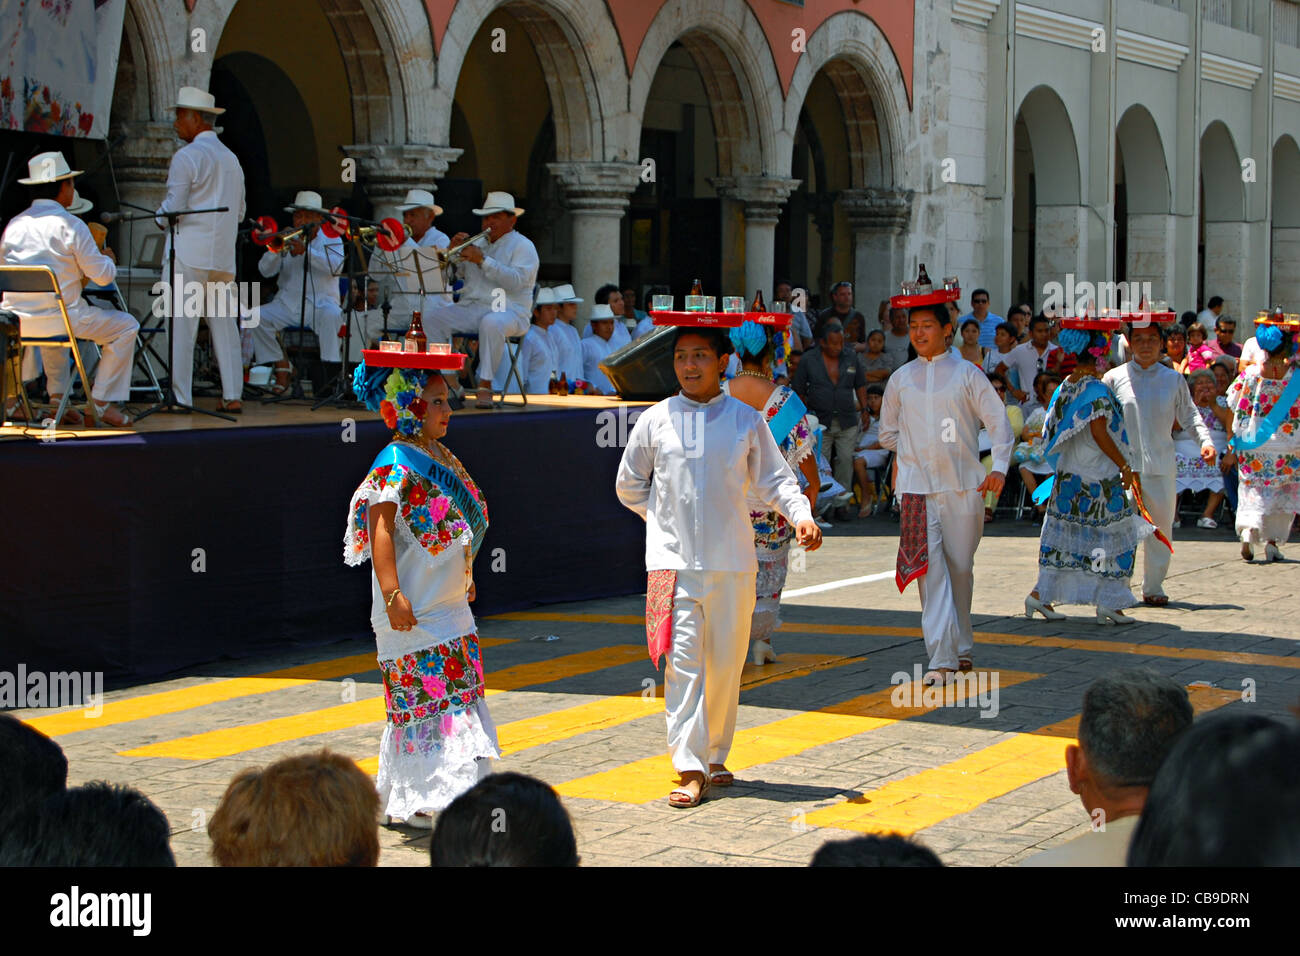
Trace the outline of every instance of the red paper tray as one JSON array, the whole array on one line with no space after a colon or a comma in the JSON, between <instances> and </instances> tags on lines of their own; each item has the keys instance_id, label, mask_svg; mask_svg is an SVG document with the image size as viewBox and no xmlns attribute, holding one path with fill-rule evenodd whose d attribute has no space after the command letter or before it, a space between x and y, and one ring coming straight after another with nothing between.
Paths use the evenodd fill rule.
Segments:
<instances>
[{"instance_id":1,"label":"red paper tray","mask_svg":"<svg viewBox=\"0 0 1300 956\"><path fill-rule=\"evenodd\" d=\"M651 311L654 326L693 326L731 328L738 327L746 320L783 329L791 327L791 315L787 313L749 312L739 313L709 312Z\"/></svg>"},{"instance_id":2,"label":"red paper tray","mask_svg":"<svg viewBox=\"0 0 1300 956\"><path fill-rule=\"evenodd\" d=\"M370 368L390 368L395 367L450 371L459 370L463 367L465 356L459 353L446 353L390 352L366 349L362 352L365 363Z\"/></svg>"},{"instance_id":3,"label":"red paper tray","mask_svg":"<svg viewBox=\"0 0 1300 956\"><path fill-rule=\"evenodd\" d=\"M950 290L941 289L928 294L910 295L895 295L890 298L890 307L907 309L919 306L944 304L948 302L959 301L961 296L961 289L960 287Z\"/></svg>"},{"instance_id":4,"label":"red paper tray","mask_svg":"<svg viewBox=\"0 0 1300 956\"><path fill-rule=\"evenodd\" d=\"M1082 329L1090 331L1116 331L1120 329L1126 324L1125 320L1108 316L1103 318L1064 317L1059 320L1060 327L1064 329Z\"/></svg>"}]
</instances>

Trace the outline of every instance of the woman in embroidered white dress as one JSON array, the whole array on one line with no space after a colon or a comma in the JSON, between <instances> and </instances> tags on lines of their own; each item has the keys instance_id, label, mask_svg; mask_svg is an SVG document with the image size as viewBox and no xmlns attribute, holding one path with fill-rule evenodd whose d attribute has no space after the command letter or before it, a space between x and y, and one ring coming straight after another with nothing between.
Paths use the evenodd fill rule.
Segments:
<instances>
[{"instance_id":1,"label":"woman in embroidered white dress","mask_svg":"<svg viewBox=\"0 0 1300 956\"><path fill-rule=\"evenodd\" d=\"M731 395L761 412L790 468L802 474L805 480L804 493L814 509L821 481L815 455L815 438L802 402L789 386L774 384L770 362L773 352L773 343L766 329L758 323L747 321L729 333L742 367L723 389ZM779 512L769 510L763 502L752 496L747 501L751 521L755 530L755 547L758 564L755 607L751 621L750 637L752 662L759 665L776 660L769 638L780 625L780 597L787 576L790 545L795 531Z\"/></svg>"},{"instance_id":2,"label":"woman in embroidered white dress","mask_svg":"<svg viewBox=\"0 0 1300 956\"><path fill-rule=\"evenodd\" d=\"M1180 503L1184 493L1196 494L1201 491L1209 492L1203 514L1197 521L1197 527L1209 529L1218 528L1214 516L1225 496L1225 475L1219 464L1207 463L1200 457L1200 450L1194 435L1189 436L1176 422L1174 428L1174 447L1177 463L1177 474L1175 488ZM1216 383L1213 373L1207 369L1199 369L1188 376L1194 404L1211 435L1218 456L1222 459L1227 450L1232 418L1225 397L1215 395ZM1181 526L1176 507L1174 528Z\"/></svg>"},{"instance_id":3,"label":"woman in embroidered white dress","mask_svg":"<svg viewBox=\"0 0 1300 956\"><path fill-rule=\"evenodd\" d=\"M439 441L446 433L451 413L444 377L413 369L367 369L364 363L358 368L353 386L360 399L382 415L394 434L351 499L345 542L345 562L354 566L373 559L371 618L384 685L387 716L380 747L377 785L388 817L418 828L431 827L430 814L444 808L490 771L492 758L500 757L496 732L485 702L482 664L470 603L475 597L471 563L488 525L485 501L463 466Z\"/></svg>"}]
</instances>

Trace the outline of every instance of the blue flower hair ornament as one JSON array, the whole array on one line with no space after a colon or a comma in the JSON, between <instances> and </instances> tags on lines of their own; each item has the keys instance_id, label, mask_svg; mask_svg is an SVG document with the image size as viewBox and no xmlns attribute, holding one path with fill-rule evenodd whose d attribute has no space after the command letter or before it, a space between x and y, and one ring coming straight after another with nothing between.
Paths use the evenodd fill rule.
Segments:
<instances>
[{"instance_id":1,"label":"blue flower hair ornament","mask_svg":"<svg viewBox=\"0 0 1300 956\"><path fill-rule=\"evenodd\" d=\"M730 330L729 337L739 357L743 358L747 355L757 358L769 345L768 334L764 327L751 320L747 320L739 326Z\"/></svg>"},{"instance_id":2,"label":"blue flower hair ornament","mask_svg":"<svg viewBox=\"0 0 1300 956\"><path fill-rule=\"evenodd\" d=\"M1079 356L1086 351L1094 356L1099 357L1109 352L1111 337L1108 333L1083 329L1062 329L1058 335L1058 343L1063 350L1072 355Z\"/></svg>"},{"instance_id":3,"label":"blue flower hair ornament","mask_svg":"<svg viewBox=\"0 0 1300 956\"><path fill-rule=\"evenodd\" d=\"M1282 330L1274 325L1263 325L1256 330L1256 343L1267 352L1271 352L1282 344L1283 336Z\"/></svg>"}]
</instances>

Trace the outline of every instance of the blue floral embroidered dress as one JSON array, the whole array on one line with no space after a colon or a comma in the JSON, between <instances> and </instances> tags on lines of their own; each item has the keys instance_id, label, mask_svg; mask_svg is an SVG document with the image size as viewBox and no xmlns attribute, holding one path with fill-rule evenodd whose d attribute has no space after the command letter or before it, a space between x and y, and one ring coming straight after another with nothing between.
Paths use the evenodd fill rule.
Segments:
<instances>
[{"instance_id":1,"label":"blue floral embroidered dress","mask_svg":"<svg viewBox=\"0 0 1300 956\"><path fill-rule=\"evenodd\" d=\"M371 619L384 686L387 717L381 741L376 784L388 815L402 819L441 810L490 771L492 758L500 757L495 728L484 699L484 678L474 619L465 594L470 575L467 552L472 539L470 525L449 494L429 478L400 463L373 468L351 498L345 541L345 563L355 567L371 557L369 506L390 501L399 505L394 538L399 586L411 604L417 625L409 631L396 631L390 626L383 595L372 569ZM486 513L482 496L458 460L436 442L441 461L453 470ZM392 442L420 454L427 454L410 443Z\"/></svg>"},{"instance_id":2,"label":"blue floral embroidered dress","mask_svg":"<svg viewBox=\"0 0 1300 956\"><path fill-rule=\"evenodd\" d=\"M1122 412L1109 387L1092 376L1063 382L1051 400L1043 431L1048 459L1056 458L1056 473L1040 537L1039 574L1036 589L1043 603L1099 605L1115 611L1136 604L1130 585L1138 543L1156 530L1130 507L1117 466L1102 452L1091 435L1090 424L1095 418L1105 420L1110 436L1128 460L1131 454L1124 429Z\"/></svg>"},{"instance_id":3,"label":"blue floral embroidered dress","mask_svg":"<svg viewBox=\"0 0 1300 956\"><path fill-rule=\"evenodd\" d=\"M1267 542L1286 543L1295 514L1300 512L1300 401L1282 415L1280 425L1269 439L1255 449L1238 452L1239 484L1236 529L1241 541L1261 546ZM1227 402L1234 415L1233 430L1235 436L1253 436L1260 420L1272 412L1295 371L1289 371L1282 380L1263 377L1256 366L1241 374L1228 388Z\"/></svg>"}]
</instances>

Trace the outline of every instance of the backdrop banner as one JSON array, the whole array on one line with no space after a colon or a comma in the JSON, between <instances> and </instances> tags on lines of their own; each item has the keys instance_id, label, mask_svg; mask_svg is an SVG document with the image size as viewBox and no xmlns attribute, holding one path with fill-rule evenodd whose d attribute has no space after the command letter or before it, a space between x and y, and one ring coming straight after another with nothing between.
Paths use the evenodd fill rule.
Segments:
<instances>
[{"instance_id":1,"label":"backdrop banner","mask_svg":"<svg viewBox=\"0 0 1300 956\"><path fill-rule=\"evenodd\" d=\"M127 0L70 0L0 0L0 37L4 44L4 63L0 73L0 128L59 135L102 139L106 137Z\"/></svg>"}]
</instances>

